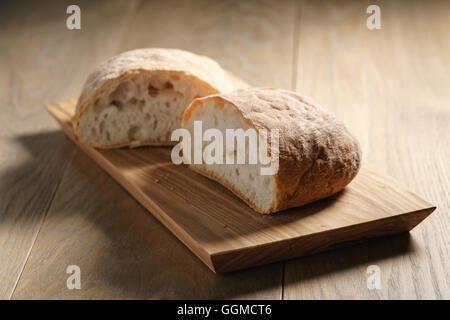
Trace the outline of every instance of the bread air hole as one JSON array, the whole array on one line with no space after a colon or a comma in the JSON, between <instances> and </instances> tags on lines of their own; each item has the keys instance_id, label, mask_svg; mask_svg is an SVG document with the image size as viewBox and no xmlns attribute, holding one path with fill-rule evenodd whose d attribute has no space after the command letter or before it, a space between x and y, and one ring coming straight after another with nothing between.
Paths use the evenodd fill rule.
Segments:
<instances>
[{"instance_id":1,"label":"bread air hole","mask_svg":"<svg viewBox=\"0 0 450 320\"><path fill-rule=\"evenodd\" d=\"M102 107L100 103L100 99L98 98L97 98L94 103L93 109L96 114L100 113L102 111Z\"/></svg>"},{"instance_id":2,"label":"bread air hole","mask_svg":"<svg viewBox=\"0 0 450 320\"><path fill-rule=\"evenodd\" d=\"M167 81L164 85L164 89L172 89L174 88L173 84L169 81Z\"/></svg>"},{"instance_id":3,"label":"bread air hole","mask_svg":"<svg viewBox=\"0 0 450 320\"><path fill-rule=\"evenodd\" d=\"M122 102L118 100L114 100L109 103L114 106L120 111L122 110L124 106Z\"/></svg>"},{"instance_id":4,"label":"bread air hole","mask_svg":"<svg viewBox=\"0 0 450 320\"><path fill-rule=\"evenodd\" d=\"M150 84L149 83L147 90L148 88L148 94L153 97L157 96L159 91L159 89L155 87Z\"/></svg>"},{"instance_id":5,"label":"bread air hole","mask_svg":"<svg viewBox=\"0 0 450 320\"><path fill-rule=\"evenodd\" d=\"M137 135L140 129L140 127L136 126L132 126L128 131L128 138L130 141L134 141L137 140Z\"/></svg>"},{"instance_id":6,"label":"bread air hole","mask_svg":"<svg viewBox=\"0 0 450 320\"><path fill-rule=\"evenodd\" d=\"M121 99L121 100L127 96L127 92L129 91L129 86L128 82L122 82L117 86L115 90L111 93L110 98L115 100L116 99Z\"/></svg>"},{"instance_id":7,"label":"bread air hole","mask_svg":"<svg viewBox=\"0 0 450 320\"><path fill-rule=\"evenodd\" d=\"M120 111L122 110L124 106L124 102L126 99L127 94L129 90L129 84L126 82L122 82L124 83L119 84L109 96L109 104L114 106Z\"/></svg>"}]
</instances>

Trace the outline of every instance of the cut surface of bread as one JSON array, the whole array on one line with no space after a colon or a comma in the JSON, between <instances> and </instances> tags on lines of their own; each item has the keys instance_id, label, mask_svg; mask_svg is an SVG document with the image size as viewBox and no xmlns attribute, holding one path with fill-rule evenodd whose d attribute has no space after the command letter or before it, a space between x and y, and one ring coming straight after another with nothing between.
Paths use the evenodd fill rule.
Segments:
<instances>
[{"instance_id":1,"label":"cut surface of bread","mask_svg":"<svg viewBox=\"0 0 450 320\"><path fill-rule=\"evenodd\" d=\"M269 88L249 88L221 94L216 94L194 100L184 112L183 125L194 136L194 121L201 121L203 132L210 128L218 129L225 138L227 129L253 129L259 132L265 130L278 129L279 139L279 149L271 152L278 152L278 171L271 175L262 175L260 169L267 166L260 163L249 165L248 138L245 147L246 159L244 164L226 164L226 151L223 155L224 159L221 164L191 163L190 168L221 183L241 198L251 207L261 213L267 214L302 205L334 194L343 189L356 175L360 167L361 152L357 140L350 134L342 123L326 110L300 94L285 90ZM263 140L258 147L266 149L268 155L271 139ZM207 141L203 143L203 149L211 142Z\"/></svg>"},{"instance_id":2,"label":"cut surface of bread","mask_svg":"<svg viewBox=\"0 0 450 320\"><path fill-rule=\"evenodd\" d=\"M183 112L193 99L215 93L232 90L235 86L226 72L212 59L181 50L171 49L139 49L123 53L108 60L101 65L89 77L78 100L75 117L73 119L74 136L80 141L98 148L110 148L127 146L156 145L172 145L170 138L172 131L180 127Z\"/></svg>"},{"instance_id":3,"label":"cut surface of bread","mask_svg":"<svg viewBox=\"0 0 450 320\"><path fill-rule=\"evenodd\" d=\"M245 163L238 164L237 155L238 148L237 143L234 143L234 150L227 151L225 146L223 147L222 164L191 164L191 168L225 185L240 197L248 200L251 206L264 212L269 211L273 204L273 200L276 194L274 175L261 175L261 167L266 167L259 162L250 164L249 151L250 138L246 138L244 148L241 152L245 155ZM202 127L203 133L209 129L219 129L222 133L224 145L226 140L226 129L243 129L244 132L253 128L242 116L239 111L228 102L215 99L205 99L202 107L197 108L189 119L184 123L183 127L188 130L194 138L194 121L202 121ZM232 164L227 164L226 158L229 152L234 160ZM202 150L211 142L203 141ZM262 140L262 148L267 148L266 141ZM190 155L194 153L193 147Z\"/></svg>"}]
</instances>

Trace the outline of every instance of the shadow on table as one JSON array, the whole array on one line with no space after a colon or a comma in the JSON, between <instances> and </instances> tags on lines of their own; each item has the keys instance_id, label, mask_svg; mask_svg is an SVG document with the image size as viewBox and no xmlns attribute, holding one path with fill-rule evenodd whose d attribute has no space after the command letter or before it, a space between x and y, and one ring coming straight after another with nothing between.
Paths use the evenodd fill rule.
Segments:
<instances>
[{"instance_id":1,"label":"shadow on table","mask_svg":"<svg viewBox=\"0 0 450 320\"><path fill-rule=\"evenodd\" d=\"M414 253L418 248L416 241L411 236L409 232L369 240L362 243L287 261L285 267L284 287L286 299L309 299L313 297L317 299L331 299L340 297L347 299L363 299L378 298L377 290L369 291L366 281L371 274L367 274L367 268L372 265L380 266L384 278L390 271L384 269L385 260L390 260L392 264L398 263L400 257ZM324 290L334 290L330 295L323 295Z\"/></svg>"},{"instance_id":2,"label":"shadow on table","mask_svg":"<svg viewBox=\"0 0 450 320\"><path fill-rule=\"evenodd\" d=\"M19 285L16 293L18 298L39 295L45 298L118 298L182 299L261 298L280 299L285 268L283 262L222 274L214 274L144 208L97 165L81 151L77 150L73 155L61 181L22 276L21 280L26 279L27 287ZM290 270L296 274L287 280L296 282L338 271L342 271L414 251L409 235L398 235L324 253L292 260ZM30 193L37 191L35 185L62 178L62 173L55 174L51 169L54 165L64 167L64 162L68 160L67 154L73 149L73 144L58 131L16 138L30 154L30 161L3 173L0 178L13 182L14 178L38 171L38 179L29 185L23 183L21 192ZM65 290L67 275L64 269L71 264L79 265L83 273L83 286L91 290ZM43 255L49 263L41 265ZM40 272L40 277L35 277L34 272ZM47 268L49 272L42 272L42 268Z\"/></svg>"}]
</instances>

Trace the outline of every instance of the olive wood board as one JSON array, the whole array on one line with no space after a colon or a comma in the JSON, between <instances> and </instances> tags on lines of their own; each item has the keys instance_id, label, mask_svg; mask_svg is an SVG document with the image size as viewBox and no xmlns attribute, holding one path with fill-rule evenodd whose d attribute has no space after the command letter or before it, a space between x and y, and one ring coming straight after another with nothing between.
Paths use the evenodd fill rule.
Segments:
<instances>
[{"instance_id":1,"label":"olive wood board","mask_svg":"<svg viewBox=\"0 0 450 320\"><path fill-rule=\"evenodd\" d=\"M310 254L377 237L409 231L428 216L436 208L392 179L364 165L357 176L344 190L333 196L304 206L287 210L271 215L262 215L256 212L223 186L191 170L186 166L173 164L170 157L171 147L149 147L100 150L76 142L78 146L106 171L214 272L227 272ZM73 140L71 118L75 111L76 99L48 104L46 108L59 123L66 134Z\"/></svg>"}]
</instances>

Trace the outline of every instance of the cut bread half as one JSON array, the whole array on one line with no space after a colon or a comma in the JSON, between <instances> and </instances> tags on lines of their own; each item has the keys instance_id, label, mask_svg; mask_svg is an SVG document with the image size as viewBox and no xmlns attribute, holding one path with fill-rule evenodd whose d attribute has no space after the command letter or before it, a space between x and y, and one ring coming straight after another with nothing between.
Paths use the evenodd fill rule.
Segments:
<instances>
[{"instance_id":1,"label":"cut bread half","mask_svg":"<svg viewBox=\"0 0 450 320\"><path fill-rule=\"evenodd\" d=\"M158 145L172 145L170 138L172 131L180 127L183 113L185 109L193 99L215 93L233 90L237 82L232 80L226 72L212 59L181 50L171 49L139 49L123 53L108 60L101 65L89 77L78 100L73 126L74 135L79 141L98 148L111 148L127 146Z\"/></svg>"},{"instance_id":2,"label":"cut bread half","mask_svg":"<svg viewBox=\"0 0 450 320\"><path fill-rule=\"evenodd\" d=\"M231 164L226 160L227 152L236 152L236 142L232 141L234 148L224 145L221 163L212 162L193 163L191 158L190 167L194 170L219 182L236 194L257 212L266 214L301 205L332 195L341 190L355 177L360 167L361 152L358 142L347 130L343 124L323 108L297 93L285 90L268 88L250 88L222 94L216 94L194 100L184 112L183 127L189 131L193 138L195 134L195 124L201 123L203 133L212 128L217 129L226 137L228 129L241 129L245 131L252 129L267 138L260 141L258 146L271 156L270 164L279 169L271 175L263 175L261 169L268 166L259 161L255 164L250 164L250 138L245 140L245 163L238 164L237 158L233 155L235 162ZM278 130L278 149L270 148L273 142L269 137L273 128ZM203 157L208 147L213 139L204 139L202 147ZM229 143L228 139L222 138L225 144ZM274 161L279 162L276 167Z\"/></svg>"}]
</instances>

